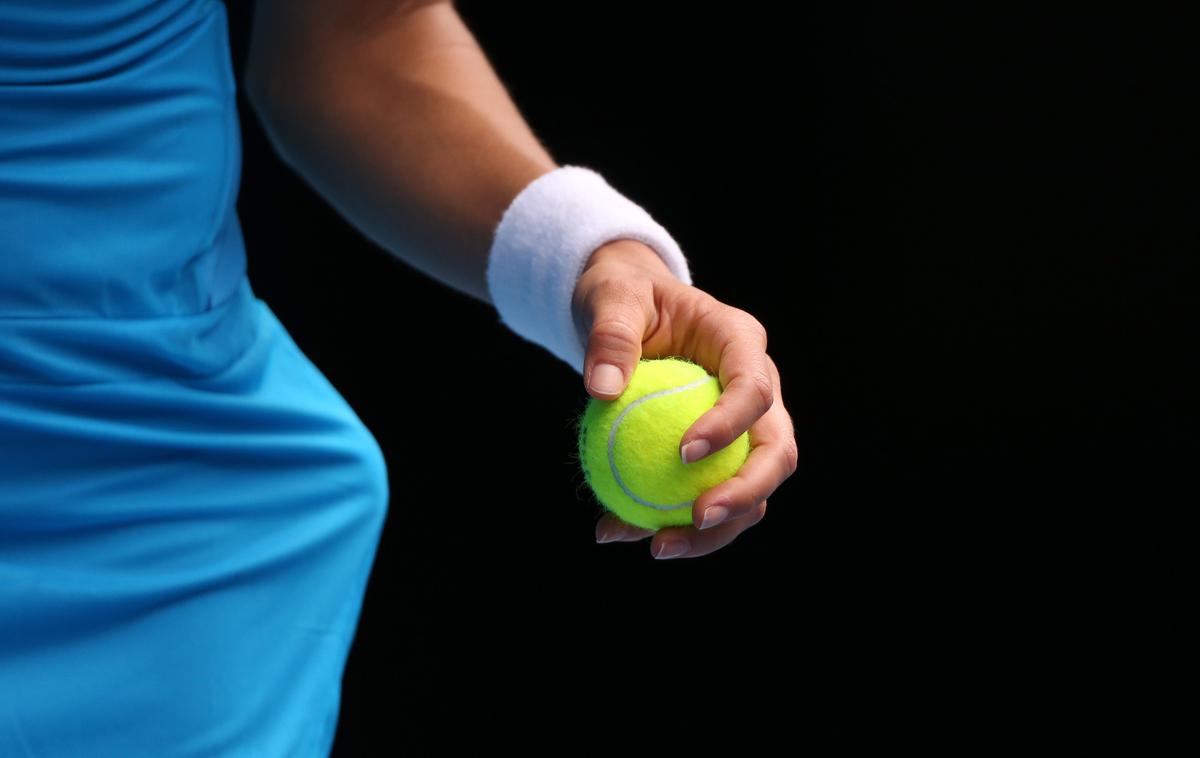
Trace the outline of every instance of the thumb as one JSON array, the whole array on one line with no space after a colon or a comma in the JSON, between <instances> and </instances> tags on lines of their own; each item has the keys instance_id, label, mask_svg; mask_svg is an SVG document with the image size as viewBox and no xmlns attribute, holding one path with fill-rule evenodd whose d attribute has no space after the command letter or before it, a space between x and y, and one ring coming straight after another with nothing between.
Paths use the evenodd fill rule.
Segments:
<instances>
[{"instance_id":1,"label":"thumb","mask_svg":"<svg viewBox=\"0 0 1200 758\"><path fill-rule=\"evenodd\" d=\"M623 392L642 354L642 342L647 322L646 315L638 298L623 298L614 294L596 298L591 326L588 331L583 373L586 389L593 397L604 400L614 400Z\"/></svg>"}]
</instances>

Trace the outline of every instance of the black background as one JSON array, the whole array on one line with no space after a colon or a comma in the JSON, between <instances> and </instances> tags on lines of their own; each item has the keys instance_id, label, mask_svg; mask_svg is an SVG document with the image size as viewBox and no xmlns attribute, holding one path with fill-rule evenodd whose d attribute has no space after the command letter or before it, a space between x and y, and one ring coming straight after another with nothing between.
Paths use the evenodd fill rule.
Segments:
<instances>
[{"instance_id":1,"label":"black background","mask_svg":"<svg viewBox=\"0 0 1200 758\"><path fill-rule=\"evenodd\" d=\"M243 99L244 171L239 202L254 288L375 433L389 461L392 502L345 680L335 755L581 752L647 747L662 752L729 744L746 753L873 744L964 747L1004 743L1075 748L1129 725L1107 709L1136 667L1116 630L1134 628L1136 516L1172 499L1166 473L1187 465L1184 367L1195 336L1183 308L1196 248L1195 131L1181 115L1193 93L1168 19L984 9L771 4L492 2L456 3L527 119L558 162L593 166L670 230L690 259L696 286L755 315L766 325L802 453L801 470L774 494L765 520L721 551L699 559L653 561L646 543L594 545L595 507L573 462L572 423L586 399L579 376L548 353L506 331L491 308L425 277L364 239L277 159ZM242 72L251 7L230 3L236 69Z\"/></svg>"}]
</instances>

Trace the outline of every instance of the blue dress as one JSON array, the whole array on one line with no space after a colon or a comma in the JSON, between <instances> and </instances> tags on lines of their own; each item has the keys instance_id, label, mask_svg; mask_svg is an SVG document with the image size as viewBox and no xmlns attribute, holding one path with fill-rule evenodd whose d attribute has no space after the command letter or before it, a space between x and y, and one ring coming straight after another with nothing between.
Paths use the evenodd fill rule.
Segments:
<instances>
[{"instance_id":1,"label":"blue dress","mask_svg":"<svg viewBox=\"0 0 1200 758\"><path fill-rule=\"evenodd\" d=\"M224 5L207 0L0 0L0 756L324 756L330 749L338 712L341 678L388 504L387 466L375 438L250 287L235 203L240 173L240 145Z\"/></svg>"}]
</instances>

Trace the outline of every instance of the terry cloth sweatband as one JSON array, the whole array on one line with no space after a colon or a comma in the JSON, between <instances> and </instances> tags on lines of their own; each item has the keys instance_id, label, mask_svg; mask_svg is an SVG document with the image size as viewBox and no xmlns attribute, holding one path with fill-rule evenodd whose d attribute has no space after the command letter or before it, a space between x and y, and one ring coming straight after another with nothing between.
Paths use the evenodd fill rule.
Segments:
<instances>
[{"instance_id":1,"label":"terry cloth sweatband","mask_svg":"<svg viewBox=\"0 0 1200 758\"><path fill-rule=\"evenodd\" d=\"M692 284L688 263L676 241L648 212L616 190L598 172L580 165L563 165L533 180L511 201L496 229L489 254L486 276L489 293L503 323L516 334L543 347L582 374L586 348L571 315L571 302L577 281L592 252L604 244L619 239L638 240L656 251L676 277L688 285Z\"/></svg>"}]
</instances>

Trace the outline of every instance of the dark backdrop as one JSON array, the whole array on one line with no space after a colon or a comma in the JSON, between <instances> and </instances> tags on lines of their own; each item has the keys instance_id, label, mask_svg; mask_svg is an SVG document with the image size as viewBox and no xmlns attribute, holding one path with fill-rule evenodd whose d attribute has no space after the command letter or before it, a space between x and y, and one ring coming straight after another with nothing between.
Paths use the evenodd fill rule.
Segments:
<instances>
[{"instance_id":1,"label":"dark backdrop","mask_svg":"<svg viewBox=\"0 0 1200 758\"><path fill-rule=\"evenodd\" d=\"M507 332L491 308L428 279L362 238L277 159L243 100L244 178L239 201L254 287L380 440L390 465L391 507L344 684L336 755L575 752L646 745L660 752L729 742L754 755L771 739L790 749L872 743L964 746L1041 737L1063 748L1106 737L1123 722L1105 710L1132 665L1117 655L1115 598L1133 599L1130 515L1160 500L1164 473L1184 460L1182 351L1159 349L1183 337L1184 276L1194 268L1196 198L1185 170L1195 137L1172 112L1189 91L1169 86L1179 49L1138 19L1084 15L859 7L831 3L817 11L773 4L473 2L456 4L523 112L558 162L592 166L669 228L691 260L697 285L764 322L802 451L801 470L772 497L766 519L726 549L700 559L654 562L645 543L594 545L591 529L598 514L573 463L571 424L587 399L578 376L547 353ZM244 63L251 8L231 3L236 69Z\"/></svg>"}]
</instances>

